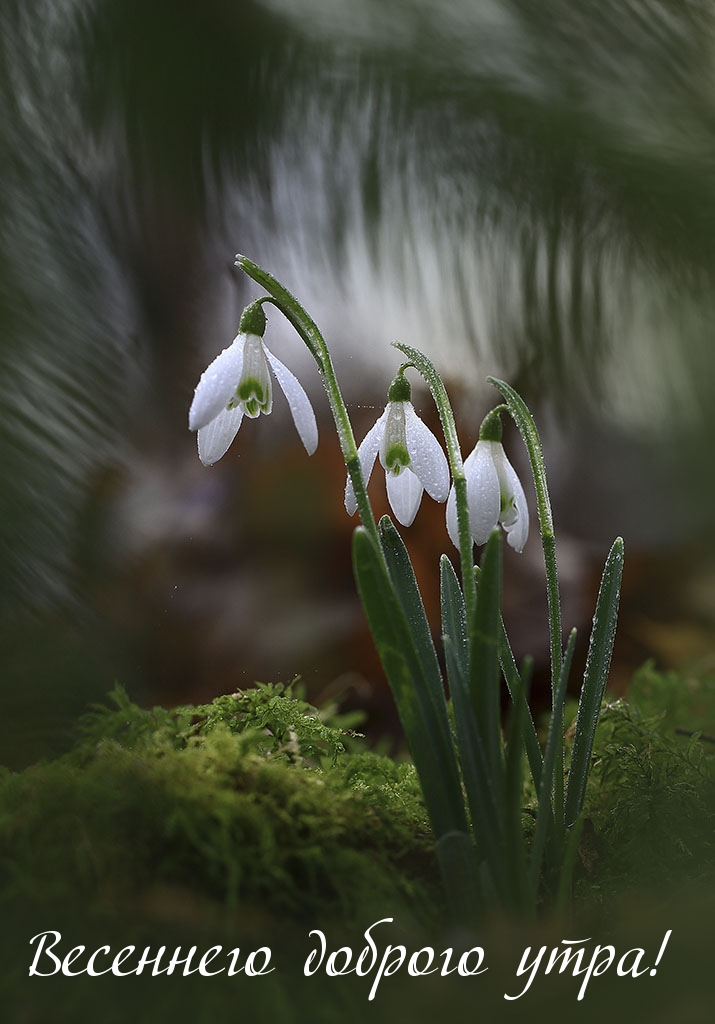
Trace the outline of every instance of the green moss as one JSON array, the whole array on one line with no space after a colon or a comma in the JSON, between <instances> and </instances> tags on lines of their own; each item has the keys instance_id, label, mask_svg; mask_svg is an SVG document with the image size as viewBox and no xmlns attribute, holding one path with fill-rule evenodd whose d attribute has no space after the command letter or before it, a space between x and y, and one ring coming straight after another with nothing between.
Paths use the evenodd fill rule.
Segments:
<instances>
[{"instance_id":1,"label":"green moss","mask_svg":"<svg viewBox=\"0 0 715 1024\"><path fill-rule=\"evenodd\" d=\"M674 673L660 674L649 664L635 675L628 692L628 699L605 704L597 730L586 802L586 823L581 852L584 871L579 885L582 900L606 899L631 888L648 889L665 897L683 883L710 880L715 876L715 742L712 735L715 718L715 680L682 677Z\"/></svg>"},{"instance_id":2,"label":"green moss","mask_svg":"<svg viewBox=\"0 0 715 1024\"><path fill-rule=\"evenodd\" d=\"M342 926L392 912L426 924L439 918L442 906L429 827L412 765L367 752L349 719L305 703L296 687L261 685L250 691L220 697L206 705L142 710L116 687L107 706L96 707L81 720L80 737L72 753L18 773L0 772L0 897L7 902L73 903L108 910L149 905L161 892L182 892L182 900L203 907L206 914L260 913L276 920L337 920ZM579 905L608 905L626 889L648 889L663 895L687 880L696 883L715 874L715 699L715 683L659 674L647 665L634 679L628 700L605 704L597 731L580 852Z\"/></svg>"},{"instance_id":3,"label":"green moss","mask_svg":"<svg viewBox=\"0 0 715 1024\"><path fill-rule=\"evenodd\" d=\"M280 686L262 686L252 691L219 698L208 705L146 711L131 703L120 688L112 692L113 708L96 708L82 721L82 738L71 755L0 778L0 877L5 878L2 897L57 901L69 898L102 906L138 901L156 887L182 887L229 910L249 906L282 916L351 919L387 905L427 904L434 895L429 879L433 869L424 812L412 766L367 753L347 754L345 744L355 742L347 731Z\"/></svg>"}]
</instances>

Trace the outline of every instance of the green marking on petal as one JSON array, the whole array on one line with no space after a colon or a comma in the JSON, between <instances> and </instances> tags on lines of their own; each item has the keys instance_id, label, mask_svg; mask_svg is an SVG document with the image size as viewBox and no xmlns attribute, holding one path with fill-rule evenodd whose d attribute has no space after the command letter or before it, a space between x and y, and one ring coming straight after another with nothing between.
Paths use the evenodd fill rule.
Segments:
<instances>
[{"instance_id":1,"label":"green marking on petal","mask_svg":"<svg viewBox=\"0 0 715 1024\"><path fill-rule=\"evenodd\" d=\"M388 414L385 426L385 430L380 450L380 461L386 472L395 475L399 475L403 469L410 465L410 456L408 451L405 424L405 403L401 401L388 403Z\"/></svg>"},{"instance_id":2,"label":"green marking on petal","mask_svg":"<svg viewBox=\"0 0 715 1024\"><path fill-rule=\"evenodd\" d=\"M262 408L267 402L266 390L261 382L253 378L245 378L240 381L237 390L238 398L246 404L254 398Z\"/></svg>"},{"instance_id":3,"label":"green marking on petal","mask_svg":"<svg viewBox=\"0 0 715 1024\"><path fill-rule=\"evenodd\" d=\"M410 457L405 445L394 443L385 451L383 464L386 471L398 475L402 470L410 465Z\"/></svg>"},{"instance_id":4,"label":"green marking on petal","mask_svg":"<svg viewBox=\"0 0 715 1024\"><path fill-rule=\"evenodd\" d=\"M513 496L506 497L501 495L499 522L505 527L512 526L517 522L519 515Z\"/></svg>"},{"instance_id":5,"label":"green marking on petal","mask_svg":"<svg viewBox=\"0 0 715 1024\"><path fill-rule=\"evenodd\" d=\"M265 354L261 338L254 335L247 335L244 344L244 357L241 377L237 385L236 394L242 407L247 415L252 418L259 416L261 412L270 413L272 404L272 394L271 383Z\"/></svg>"}]
</instances>

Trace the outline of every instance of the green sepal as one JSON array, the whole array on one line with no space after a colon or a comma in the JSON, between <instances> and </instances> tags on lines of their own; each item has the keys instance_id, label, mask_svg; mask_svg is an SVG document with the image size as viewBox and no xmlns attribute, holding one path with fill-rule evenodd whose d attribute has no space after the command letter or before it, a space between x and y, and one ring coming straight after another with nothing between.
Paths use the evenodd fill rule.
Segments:
<instances>
[{"instance_id":1,"label":"green sepal","mask_svg":"<svg viewBox=\"0 0 715 1024\"><path fill-rule=\"evenodd\" d=\"M479 440L498 442L502 442L503 430L501 419L501 412L504 407L498 407L486 415L480 427L479 434Z\"/></svg>"},{"instance_id":2,"label":"green sepal","mask_svg":"<svg viewBox=\"0 0 715 1024\"><path fill-rule=\"evenodd\" d=\"M402 373L399 373L393 380L388 390L388 402L399 402L410 401L412 389L410 383Z\"/></svg>"},{"instance_id":3,"label":"green sepal","mask_svg":"<svg viewBox=\"0 0 715 1024\"><path fill-rule=\"evenodd\" d=\"M263 338L266 326L266 316L260 301L256 301L251 303L244 309L240 319L239 330L240 334L249 334Z\"/></svg>"}]
</instances>

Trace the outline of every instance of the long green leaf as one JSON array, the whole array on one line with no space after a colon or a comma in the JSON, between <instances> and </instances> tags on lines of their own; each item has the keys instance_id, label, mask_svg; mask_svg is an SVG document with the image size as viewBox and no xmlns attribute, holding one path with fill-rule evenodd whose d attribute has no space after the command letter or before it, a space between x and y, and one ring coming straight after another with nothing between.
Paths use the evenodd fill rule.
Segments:
<instances>
[{"instance_id":1,"label":"long green leaf","mask_svg":"<svg viewBox=\"0 0 715 1024\"><path fill-rule=\"evenodd\" d=\"M383 557L364 527L358 527L353 534L353 564L359 592L384 669L390 684L412 757L419 777L432 826L438 838L448 832L467 832L468 828L463 801L456 757L445 710L444 716L436 715L428 682L402 607L386 571Z\"/></svg>"},{"instance_id":2,"label":"long green leaf","mask_svg":"<svg viewBox=\"0 0 715 1024\"><path fill-rule=\"evenodd\" d=\"M450 636L445 635L443 641L459 748L459 754L472 823L479 853L484 858L490 884L486 890L494 889L502 900L507 897L508 889L500 801L498 782L492 779L482 738L474 714L466 677L462 671L462 661L456 650L457 646Z\"/></svg>"},{"instance_id":3,"label":"long green leaf","mask_svg":"<svg viewBox=\"0 0 715 1024\"><path fill-rule=\"evenodd\" d=\"M568 828L575 823L582 809L589 769L594 737L607 680L615 637L624 553L623 539L617 537L607 558L601 582L592 628L583 683L579 701L565 803L565 823Z\"/></svg>"},{"instance_id":4,"label":"long green leaf","mask_svg":"<svg viewBox=\"0 0 715 1024\"><path fill-rule=\"evenodd\" d=\"M458 740L460 760L472 821L479 850L487 865L491 888L504 896L508 895L501 809L501 780L491 771L469 688L469 659L464 598L452 564L444 555L440 563L443 639L446 663Z\"/></svg>"},{"instance_id":5,"label":"long green leaf","mask_svg":"<svg viewBox=\"0 0 715 1024\"><path fill-rule=\"evenodd\" d=\"M454 568L450 560L446 555L442 555L440 561L440 590L443 636L451 637L453 654L459 661L461 673L464 679L468 679L468 650L466 630L466 613L464 599Z\"/></svg>"},{"instance_id":6,"label":"long green leaf","mask_svg":"<svg viewBox=\"0 0 715 1024\"><path fill-rule=\"evenodd\" d=\"M419 659L428 696L436 716L446 724L448 720L443 680L422 599L409 555L400 535L389 517L383 516L379 524L379 534L393 586L406 618L416 653Z\"/></svg>"},{"instance_id":7,"label":"long green leaf","mask_svg":"<svg viewBox=\"0 0 715 1024\"><path fill-rule=\"evenodd\" d=\"M562 756L558 756L563 749L564 738L563 723L563 711L576 638L576 629L570 633L555 696L544 755L542 780L538 790L538 806L536 824L531 850L530 876L533 895L537 896L544 851L551 826L556 828L555 840L560 846L563 827L563 805L559 800L560 794L562 800L563 774ZM555 786L554 771L561 774L561 783Z\"/></svg>"},{"instance_id":8,"label":"long green leaf","mask_svg":"<svg viewBox=\"0 0 715 1024\"><path fill-rule=\"evenodd\" d=\"M484 900L479 881L479 865L476 848L472 839L468 834L460 832L449 832L442 836L436 844L436 850L442 873L446 891L450 902L450 915L453 922L473 927L482 913Z\"/></svg>"},{"instance_id":9,"label":"long green leaf","mask_svg":"<svg viewBox=\"0 0 715 1024\"><path fill-rule=\"evenodd\" d=\"M524 704L523 712L521 717L524 743L531 773L535 788L538 792L541 780L543 767L543 758L536 728L531 711L525 698L520 675L513 655L502 617L500 617L499 658L503 673L512 702L518 699L518 693L522 694L521 699Z\"/></svg>"},{"instance_id":10,"label":"long green leaf","mask_svg":"<svg viewBox=\"0 0 715 1024\"><path fill-rule=\"evenodd\" d=\"M474 621L467 623L469 651L469 688L473 708L482 737L491 778L495 782L501 775L502 757L500 697L499 636L501 598L501 532L495 529L491 535L484 549L479 580Z\"/></svg>"},{"instance_id":11,"label":"long green leaf","mask_svg":"<svg viewBox=\"0 0 715 1024\"><path fill-rule=\"evenodd\" d=\"M504 785L504 822L505 842L511 876L511 890L514 908L524 910L529 902L525 874L523 833L521 819L523 779L523 754L524 712L528 708L527 697L533 664L528 658L521 672L517 689L510 711L507 733Z\"/></svg>"},{"instance_id":12,"label":"long green leaf","mask_svg":"<svg viewBox=\"0 0 715 1024\"><path fill-rule=\"evenodd\" d=\"M568 908L571 900L573 871L578 853L584 822L584 818L580 815L574 824L566 829L566 839L561 864L561 868L554 909L557 918L566 919Z\"/></svg>"}]
</instances>

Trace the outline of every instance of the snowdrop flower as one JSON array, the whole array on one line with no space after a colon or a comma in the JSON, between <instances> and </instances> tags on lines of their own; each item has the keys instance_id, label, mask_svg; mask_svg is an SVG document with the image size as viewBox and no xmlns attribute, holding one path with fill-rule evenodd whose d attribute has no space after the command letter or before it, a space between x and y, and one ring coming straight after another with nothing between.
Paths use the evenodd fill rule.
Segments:
<instances>
[{"instance_id":1,"label":"snowdrop flower","mask_svg":"<svg viewBox=\"0 0 715 1024\"><path fill-rule=\"evenodd\" d=\"M528 537L529 523L528 507L522 486L513 468L505 455L501 442L501 423L498 412L491 412L485 419L480 430L480 437L475 447L464 463L471 536L477 545L484 545L499 523L506 531L508 543L518 552L522 551ZM447 527L449 535L455 545L459 546L457 514L455 490L453 485L447 503Z\"/></svg>"},{"instance_id":2,"label":"snowdrop flower","mask_svg":"<svg viewBox=\"0 0 715 1024\"><path fill-rule=\"evenodd\" d=\"M255 419L262 413L269 415L272 409L272 383L269 367L286 397L294 423L308 454L314 454L318 441L317 424L310 400L294 375L263 344L266 319L260 301L247 306L242 315L238 334L234 341L215 358L202 375L196 388L189 414L189 429L198 432L198 453L203 465L211 466L224 455L237 433L244 416Z\"/></svg>"},{"instance_id":3,"label":"snowdrop flower","mask_svg":"<svg viewBox=\"0 0 715 1024\"><path fill-rule=\"evenodd\" d=\"M435 436L417 415L411 402L411 385L400 372L389 389L387 407L359 446L358 455L366 487L378 455L385 471L388 497L391 507L398 521L404 526L410 526L415 517L425 489L436 501L444 502L448 496L450 478L447 460ZM352 483L348 477L345 495L345 505L349 514L353 516L358 506Z\"/></svg>"}]
</instances>

